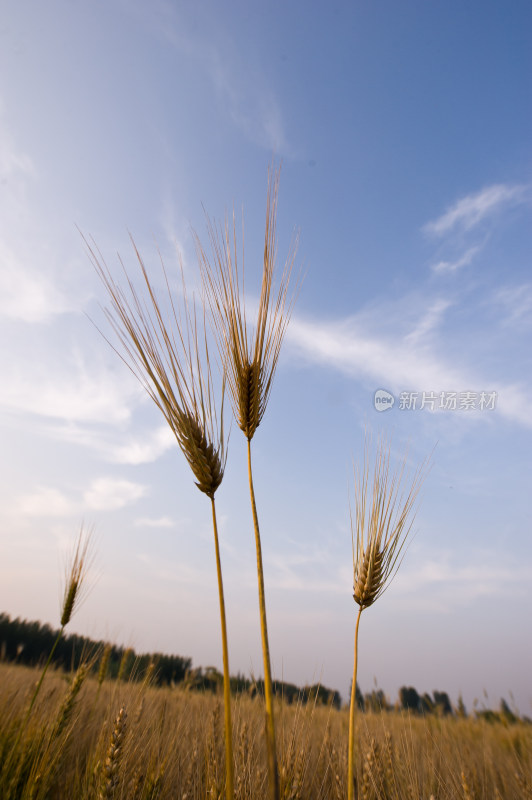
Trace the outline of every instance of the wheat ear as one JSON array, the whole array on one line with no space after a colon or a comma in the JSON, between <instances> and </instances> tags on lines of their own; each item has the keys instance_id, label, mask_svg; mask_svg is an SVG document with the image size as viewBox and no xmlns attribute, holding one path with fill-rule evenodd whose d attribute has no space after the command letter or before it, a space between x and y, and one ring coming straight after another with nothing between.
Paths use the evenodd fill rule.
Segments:
<instances>
[{"instance_id":1,"label":"wheat ear","mask_svg":"<svg viewBox=\"0 0 532 800\"><path fill-rule=\"evenodd\" d=\"M99 796L100 800L111 800L115 797L119 782L118 772L123 751L123 746L126 730L127 714L125 708L122 706L115 721L115 725L111 736L111 740L102 772L101 789Z\"/></svg>"}]
</instances>

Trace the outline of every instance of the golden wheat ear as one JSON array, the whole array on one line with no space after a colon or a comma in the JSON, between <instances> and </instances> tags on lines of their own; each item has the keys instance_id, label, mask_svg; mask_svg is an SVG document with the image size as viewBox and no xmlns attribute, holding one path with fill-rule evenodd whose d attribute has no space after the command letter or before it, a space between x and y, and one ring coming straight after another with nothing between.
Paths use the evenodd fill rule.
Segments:
<instances>
[{"instance_id":1,"label":"golden wheat ear","mask_svg":"<svg viewBox=\"0 0 532 800\"><path fill-rule=\"evenodd\" d=\"M62 629L69 623L74 613L86 596L87 588L87 574L94 561L93 546L93 533L92 529L86 532L82 525L70 560L66 568L64 594L61 609L61 618L60 622Z\"/></svg>"},{"instance_id":2,"label":"golden wheat ear","mask_svg":"<svg viewBox=\"0 0 532 800\"><path fill-rule=\"evenodd\" d=\"M356 603L362 608L366 608L373 604L377 598L382 583L384 555L381 551L374 551L371 547L367 547L360 560L355 576L353 597Z\"/></svg>"},{"instance_id":3,"label":"golden wheat ear","mask_svg":"<svg viewBox=\"0 0 532 800\"><path fill-rule=\"evenodd\" d=\"M96 246L84 239L90 259L106 290L112 304L104 312L118 340L117 347L106 339L142 385L163 414L192 470L199 489L212 498L221 483L226 461L226 441L223 430L223 397L226 385L223 381L219 416L216 409L207 337L198 321L195 301L188 299L182 265L180 292L172 293L164 264L161 259L162 276L165 288L160 294L156 291L139 251L133 243L144 291L138 291L122 264L126 279L124 289L117 284Z\"/></svg>"},{"instance_id":4,"label":"golden wheat ear","mask_svg":"<svg viewBox=\"0 0 532 800\"><path fill-rule=\"evenodd\" d=\"M301 283L301 275L293 282L291 278L298 245L298 235L294 234L277 288L275 284L277 254L276 233L276 221L280 168L275 170L272 163L269 169L261 288L255 325L250 325L246 316L244 292L244 253L241 268L238 263L236 244L238 237L234 213L231 226L227 218L224 227L218 226L207 217L207 227L212 253L212 260L207 254L197 234L194 234L203 287L209 305L221 359L226 371L235 419L248 440L252 439L263 418L270 394L284 336Z\"/></svg>"}]
</instances>

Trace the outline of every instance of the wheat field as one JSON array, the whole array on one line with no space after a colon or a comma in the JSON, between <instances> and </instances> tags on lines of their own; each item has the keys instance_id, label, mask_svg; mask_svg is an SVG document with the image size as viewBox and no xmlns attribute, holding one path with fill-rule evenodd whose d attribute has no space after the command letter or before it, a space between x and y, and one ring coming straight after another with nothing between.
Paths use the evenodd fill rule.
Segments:
<instances>
[{"instance_id":1,"label":"wheat field","mask_svg":"<svg viewBox=\"0 0 532 800\"><path fill-rule=\"evenodd\" d=\"M223 696L174 688L154 688L148 679L139 682L99 681L96 674L68 675L50 670L26 724L26 711L40 671L16 665L0 664L0 750L2 767L0 789L2 800L21 798L120 798L124 800L201 800L224 797ZM367 800L470 800L518 800L532 797L532 726L520 720L513 724L458 717L420 717L398 712L366 713L357 714L357 757L355 765L357 797ZM289 705L276 697L280 789L283 800L343 800L346 796L349 711L310 703ZM268 796L267 754L265 749L263 700L243 695L233 698L235 778L235 796L241 800L260 800Z\"/></svg>"}]
</instances>

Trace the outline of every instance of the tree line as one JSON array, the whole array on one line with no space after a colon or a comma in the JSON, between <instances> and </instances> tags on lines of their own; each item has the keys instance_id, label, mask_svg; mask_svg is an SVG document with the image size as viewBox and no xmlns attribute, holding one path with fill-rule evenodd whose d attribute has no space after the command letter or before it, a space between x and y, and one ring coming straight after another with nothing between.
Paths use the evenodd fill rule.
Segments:
<instances>
[{"instance_id":1,"label":"tree line","mask_svg":"<svg viewBox=\"0 0 532 800\"><path fill-rule=\"evenodd\" d=\"M57 667L66 671L76 670L82 662L94 660L101 653L106 652L106 677L128 680L140 680L145 678L147 672L153 673L152 680L157 685L162 685L182 682L192 665L192 659L174 655L156 654L138 654L131 648L126 648L90 639L76 634L64 635L60 639L55 650L52 663ZM0 613L0 660L31 666L38 666L46 661L59 632L49 625L34 621L23 620L19 618L13 619L6 613ZM93 668L98 671L98 663Z\"/></svg>"},{"instance_id":2,"label":"tree line","mask_svg":"<svg viewBox=\"0 0 532 800\"><path fill-rule=\"evenodd\" d=\"M76 670L82 662L94 660L93 670L97 673L105 659L105 676L114 679L139 681L148 677L153 685L160 686L182 684L183 688L201 691L217 691L222 688L223 676L215 667L192 667L192 658L158 653L138 654L131 648L125 648L74 634L62 636L59 640L52 661L55 667L67 671ZM0 613L0 660L34 667L45 662L59 633L49 625L17 618L12 620L7 613ZM282 697L287 703L300 702L313 702L341 707L341 697L339 692L317 684L302 688L286 682L274 681L273 688L275 694ZM264 693L264 681L247 678L240 673L230 680L232 694L247 692L251 696Z\"/></svg>"},{"instance_id":3,"label":"tree line","mask_svg":"<svg viewBox=\"0 0 532 800\"><path fill-rule=\"evenodd\" d=\"M459 695L457 704L453 707L447 692L434 690L432 695L427 692L421 694L413 687L402 686L399 690L397 702L390 704L382 689L376 689L369 693L363 694L357 682L356 693L356 700L359 710L376 713L380 712L405 711L417 715L453 716L459 718L467 718L468 714L463 698ZM512 710L505 699L501 697L498 710L486 709L477 709L475 700L473 711L475 717L490 722L501 721L506 724L511 724L520 721L528 723L532 723L531 719L526 716L521 716L516 708Z\"/></svg>"},{"instance_id":4,"label":"tree line","mask_svg":"<svg viewBox=\"0 0 532 800\"><path fill-rule=\"evenodd\" d=\"M159 686L179 685L188 690L217 692L222 690L223 676L214 666L192 668L192 658L159 653L137 654L133 649L94 640L74 634L62 636L57 645L52 662L55 667L67 671L76 670L83 661L93 661L93 672L98 673L105 661L105 678L136 681L149 679L152 685ZM34 667L45 662L59 633L49 625L17 618L13 619L6 613L0 613L0 660ZM447 692L434 690L432 695L427 692L421 694L413 687L401 686L396 703L390 703L383 690L377 689L363 694L357 682L356 701L360 711L374 712L403 710L414 714L467 717L468 713L462 698L453 706ZM339 692L319 684L301 687L291 683L273 681L273 692L288 704L309 702L341 708L342 700ZM518 720L529 721L510 708L506 700L501 699L498 711L474 708L474 715L489 722L500 720L510 723ZM230 679L232 694L247 693L252 697L264 694L264 680L246 677L239 673Z\"/></svg>"}]
</instances>

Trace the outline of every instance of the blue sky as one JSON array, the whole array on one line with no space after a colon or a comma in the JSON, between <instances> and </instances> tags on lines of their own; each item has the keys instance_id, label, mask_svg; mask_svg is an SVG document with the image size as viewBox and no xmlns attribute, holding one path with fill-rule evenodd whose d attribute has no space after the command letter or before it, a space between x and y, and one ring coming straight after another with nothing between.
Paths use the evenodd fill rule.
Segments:
<instances>
[{"instance_id":1,"label":"blue sky","mask_svg":"<svg viewBox=\"0 0 532 800\"><path fill-rule=\"evenodd\" d=\"M360 682L365 692L376 682L394 699L400 685L447 692L494 705L511 690L522 712L532 714L530 626L532 566L530 494L532 281L530 99L532 13L527 2L461 2L301 3L198 2L8 2L0 28L0 607L10 613L57 624L62 561L82 521L96 529L99 577L71 629L135 646L191 656L197 665L222 665L209 502L194 488L192 476L163 419L90 322L101 323L105 294L87 258L78 229L95 239L111 269L117 268L116 252L134 270L130 231L151 270L158 269L158 246L170 272L178 269L180 251L189 288L199 288L192 228L206 241L204 209L217 220L244 209L246 267L251 305L256 297L264 231L267 169L273 154L282 162L278 215L278 246L280 267L295 229L301 232L296 267L306 274L289 326L267 412L253 443L274 674L298 684L320 680L346 694L351 675L354 620L348 493L353 464L362 454L365 429L391 436L394 459L407 450L413 467L437 446L416 521L416 534L390 591L362 616ZM262 671L255 566L243 438L233 425L226 474L218 495L232 672ZM439 397L469 392L477 409L438 410ZM373 400L378 388L394 395L394 407L379 414ZM479 409L481 393L496 393L495 408ZM424 395L437 397L434 410L420 408Z\"/></svg>"}]
</instances>

